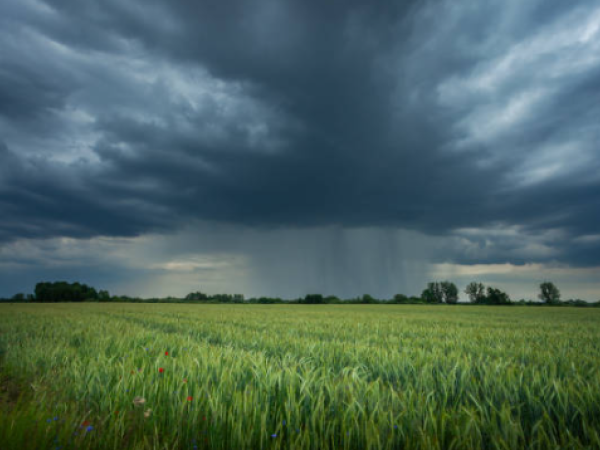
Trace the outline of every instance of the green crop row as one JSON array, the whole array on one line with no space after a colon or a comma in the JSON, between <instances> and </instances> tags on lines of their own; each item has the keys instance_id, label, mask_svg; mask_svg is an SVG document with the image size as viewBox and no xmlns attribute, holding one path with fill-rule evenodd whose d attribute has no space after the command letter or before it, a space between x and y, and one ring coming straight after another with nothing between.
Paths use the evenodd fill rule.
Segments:
<instances>
[{"instance_id":1,"label":"green crop row","mask_svg":"<svg viewBox=\"0 0 600 450\"><path fill-rule=\"evenodd\" d=\"M28 449L205 449L327 449L600 448L600 311L569 308L531 308L391 306L320 306L77 304L0 305L0 367L4 389L18 394L0 396L0 449Z\"/></svg>"}]
</instances>

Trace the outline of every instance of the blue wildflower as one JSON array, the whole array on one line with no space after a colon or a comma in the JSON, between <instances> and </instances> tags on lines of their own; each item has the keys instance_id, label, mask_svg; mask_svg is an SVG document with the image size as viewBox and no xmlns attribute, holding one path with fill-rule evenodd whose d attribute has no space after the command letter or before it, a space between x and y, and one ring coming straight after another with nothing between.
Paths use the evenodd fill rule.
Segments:
<instances>
[{"instance_id":1,"label":"blue wildflower","mask_svg":"<svg viewBox=\"0 0 600 450\"><path fill-rule=\"evenodd\" d=\"M53 420L49 418L48 420L47 418L47 423L51 423L52 421Z\"/></svg>"},{"instance_id":2,"label":"blue wildflower","mask_svg":"<svg viewBox=\"0 0 600 450\"><path fill-rule=\"evenodd\" d=\"M93 429L93 426L89 425L88 427L87 425L86 432L90 432L93 431L94 427Z\"/></svg>"},{"instance_id":3,"label":"blue wildflower","mask_svg":"<svg viewBox=\"0 0 600 450\"><path fill-rule=\"evenodd\" d=\"M277 436L277 434L275 433L271 435L272 438L276 438Z\"/></svg>"},{"instance_id":4,"label":"blue wildflower","mask_svg":"<svg viewBox=\"0 0 600 450\"><path fill-rule=\"evenodd\" d=\"M286 420L283 420L282 423L285 427L286 424Z\"/></svg>"},{"instance_id":5,"label":"blue wildflower","mask_svg":"<svg viewBox=\"0 0 600 450\"><path fill-rule=\"evenodd\" d=\"M52 420L57 421L59 420L59 417L53 417L55 418Z\"/></svg>"}]
</instances>

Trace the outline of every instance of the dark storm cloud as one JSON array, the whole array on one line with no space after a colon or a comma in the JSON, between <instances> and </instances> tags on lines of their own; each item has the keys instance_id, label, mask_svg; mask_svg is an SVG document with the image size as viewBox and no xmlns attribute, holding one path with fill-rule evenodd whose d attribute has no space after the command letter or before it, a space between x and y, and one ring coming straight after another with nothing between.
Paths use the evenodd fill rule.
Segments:
<instances>
[{"instance_id":1,"label":"dark storm cloud","mask_svg":"<svg viewBox=\"0 0 600 450\"><path fill-rule=\"evenodd\" d=\"M598 156L600 110L598 9L593 2L579 2L576 7L564 2L432 2L332 2L270 1L87 2L51 1L6 1L0 8L0 135L5 143L0 150L1 240L51 236L129 236L173 229L190 220L214 220L261 227L354 226L402 227L459 240L449 247L449 258L458 261L521 261L558 259L580 264L599 264L600 255L585 238L600 230ZM493 231L515 227L518 238ZM465 229L479 229L477 236L461 231Z\"/></svg>"},{"instance_id":2,"label":"dark storm cloud","mask_svg":"<svg viewBox=\"0 0 600 450\"><path fill-rule=\"evenodd\" d=\"M41 74L29 71L28 68L23 68L9 63L0 68L0 114L10 120L32 120L38 118L44 113L54 108L62 108L64 104L64 98L67 92L64 86L54 84Z\"/></svg>"},{"instance_id":3,"label":"dark storm cloud","mask_svg":"<svg viewBox=\"0 0 600 450\"><path fill-rule=\"evenodd\" d=\"M0 240L10 240L16 237L34 238L54 236L87 237L100 234L105 235L135 235L153 226L158 229L166 227L165 218L153 218L149 211L156 211L156 206L144 204L142 199L114 199L96 198L97 191L85 185L85 177L77 178L70 173L79 169L74 165L67 168L53 165L43 160L35 161L25 166L5 147L0 147L0 156L4 164L0 174L0 203L3 213L0 225ZM147 211L147 216L141 217L131 214L132 210Z\"/></svg>"}]
</instances>

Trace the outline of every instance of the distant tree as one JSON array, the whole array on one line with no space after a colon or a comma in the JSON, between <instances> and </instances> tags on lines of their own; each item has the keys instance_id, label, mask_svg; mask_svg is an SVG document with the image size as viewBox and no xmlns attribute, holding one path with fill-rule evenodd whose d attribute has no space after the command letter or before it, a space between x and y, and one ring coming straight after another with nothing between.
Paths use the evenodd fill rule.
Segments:
<instances>
[{"instance_id":1,"label":"distant tree","mask_svg":"<svg viewBox=\"0 0 600 450\"><path fill-rule=\"evenodd\" d=\"M323 304L324 300L323 295L319 294L307 294L304 299L302 303L309 304Z\"/></svg>"},{"instance_id":2,"label":"distant tree","mask_svg":"<svg viewBox=\"0 0 600 450\"><path fill-rule=\"evenodd\" d=\"M25 301L25 294L21 293L18 293L12 296L11 301L16 302L21 302Z\"/></svg>"},{"instance_id":3,"label":"distant tree","mask_svg":"<svg viewBox=\"0 0 600 450\"><path fill-rule=\"evenodd\" d=\"M331 295L324 298L324 303L329 304L339 304L343 302L336 296Z\"/></svg>"},{"instance_id":4,"label":"distant tree","mask_svg":"<svg viewBox=\"0 0 600 450\"><path fill-rule=\"evenodd\" d=\"M268 304L272 304L283 303L283 300L280 298L261 297L256 299L257 298L251 299L250 298L249 303Z\"/></svg>"},{"instance_id":5,"label":"distant tree","mask_svg":"<svg viewBox=\"0 0 600 450\"><path fill-rule=\"evenodd\" d=\"M185 300L192 301L205 301L209 299L208 295L199 291L195 292L193 292L186 295Z\"/></svg>"},{"instance_id":6,"label":"distant tree","mask_svg":"<svg viewBox=\"0 0 600 450\"><path fill-rule=\"evenodd\" d=\"M108 291L106 290L100 290L98 293L98 300L103 301L109 301L110 299L110 295Z\"/></svg>"},{"instance_id":7,"label":"distant tree","mask_svg":"<svg viewBox=\"0 0 600 450\"><path fill-rule=\"evenodd\" d=\"M213 302L220 303L233 303L233 296L228 294L216 294L211 296L210 300Z\"/></svg>"},{"instance_id":8,"label":"distant tree","mask_svg":"<svg viewBox=\"0 0 600 450\"><path fill-rule=\"evenodd\" d=\"M444 281L440 283L440 287L442 291L443 301L449 304L457 304L459 296L458 295L458 290L457 286L453 283L448 281Z\"/></svg>"},{"instance_id":9,"label":"distant tree","mask_svg":"<svg viewBox=\"0 0 600 450\"><path fill-rule=\"evenodd\" d=\"M361 299L360 302L360 303L365 304L374 304L379 302L369 294L364 294Z\"/></svg>"},{"instance_id":10,"label":"distant tree","mask_svg":"<svg viewBox=\"0 0 600 450\"><path fill-rule=\"evenodd\" d=\"M547 304L555 304L560 302L561 295L559 290L552 282L546 281L540 284L540 293L537 297Z\"/></svg>"},{"instance_id":11,"label":"distant tree","mask_svg":"<svg viewBox=\"0 0 600 450\"><path fill-rule=\"evenodd\" d=\"M471 303L484 303L485 299L485 287L482 283L472 282L466 287L465 291Z\"/></svg>"},{"instance_id":12,"label":"distant tree","mask_svg":"<svg viewBox=\"0 0 600 450\"><path fill-rule=\"evenodd\" d=\"M36 301L43 302L80 302L86 300L98 300L98 294L95 289L84 284L77 283L70 283L63 281L58 282L46 282L36 283L35 292Z\"/></svg>"},{"instance_id":13,"label":"distant tree","mask_svg":"<svg viewBox=\"0 0 600 450\"><path fill-rule=\"evenodd\" d=\"M400 294L396 294L390 302L391 303L401 304L410 302L409 301L409 299L406 295Z\"/></svg>"},{"instance_id":14,"label":"distant tree","mask_svg":"<svg viewBox=\"0 0 600 450\"><path fill-rule=\"evenodd\" d=\"M511 302L510 298L507 293L495 288L489 287L487 289L487 295L484 303L490 304L497 305L503 305L510 304Z\"/></svg>"},{"instance_id":15,"label":"distant tree","mask_svg":"<svg viewBox=\"0 0 600 450\"><path fill-rule=\"evenodd\" d=\"M427 303L442 303L444 298L443 290L439 282L429 282L426 289L422 293L421 298Z\"/></svg>"}]
</instances>

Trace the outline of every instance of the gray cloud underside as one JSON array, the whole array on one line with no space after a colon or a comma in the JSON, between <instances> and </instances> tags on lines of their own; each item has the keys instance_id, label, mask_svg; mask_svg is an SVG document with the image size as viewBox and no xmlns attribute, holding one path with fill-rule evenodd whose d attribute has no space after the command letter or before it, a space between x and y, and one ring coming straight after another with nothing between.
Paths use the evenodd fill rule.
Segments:
<instances>
[{"instance_id":1,"label":"gray cloud underside","mask_svg":"<svg viewBox=\"0 0 600 450\"><path fill-rule=\"evenodd\" d=\"M558 260L580 265L600 264L600 193L600 11L595 2L491 2L352 2L252 1L104 2L7 0L0 7L0 241L50 237L134 236L150 232L167 232L193 220L221 221L252 227L372 226L409 229L451 238L445 246L446 258L457 262L532 261Z\"/></svg>"}]
</instances>

